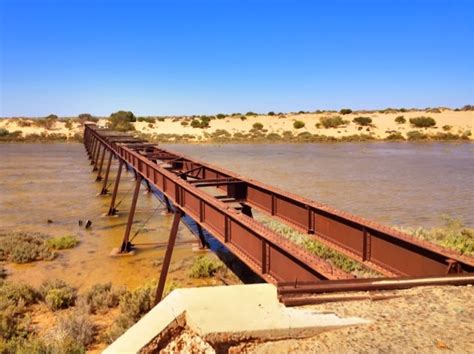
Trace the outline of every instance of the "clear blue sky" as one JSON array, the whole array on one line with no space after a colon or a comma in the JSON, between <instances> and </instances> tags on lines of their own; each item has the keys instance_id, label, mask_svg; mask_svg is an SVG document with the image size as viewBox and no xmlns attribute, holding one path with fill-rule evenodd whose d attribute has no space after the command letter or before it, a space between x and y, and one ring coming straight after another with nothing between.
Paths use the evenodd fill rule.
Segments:
<instances>
[{"instance_id":1,"label":"clear blue sky","mask_svg":"<svg viewBox=\"0 0 474 354\"><path fill-rule=\"evenodd\" d=\"M222 112L315 110L320 109L450 106L455 107L474 103L474 1L448 0L377 1L219 0L118 1L68 0L0 0L0 33L1 37L0 68L0 116L73 115L84 112L107 115L120 109L131 110L139 115L158 114L206 114Z\"/></svg>"}]
</instances>

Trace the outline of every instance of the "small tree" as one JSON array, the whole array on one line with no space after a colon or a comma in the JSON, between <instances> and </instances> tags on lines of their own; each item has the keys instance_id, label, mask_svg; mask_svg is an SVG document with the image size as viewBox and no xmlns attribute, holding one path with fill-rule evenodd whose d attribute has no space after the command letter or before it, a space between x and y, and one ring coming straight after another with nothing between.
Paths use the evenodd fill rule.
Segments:
<instances>
[{"instance_id":1,"label":"small tree","mask_svg":"<svg viewBox=\"0 0 474 354\"><path fill-rule=\"evenodd\" d=\"M269 116L274 116L275 114L275 112L273 111L271 111L266 114Z\"/></svg>"},{"instance_id":2,"label":"small tree","mask_svg":"<svg viewBox=\"0 0 474 354\"><path fill-rule=\"evenodd\" d=\"M368 117L357 117L353 119L353 122L361 126L368 126L372 123L372 119Z\"/></svg>"},{"instance_id":3,"label":"small tree","mask_svg":"<svg viewBox=\"0 0 474 354\"><path fill-rule=\"evenodd\" d=\"M258 122L257 122L253 124L253 128L256 130L260 130L263 129L263 124Z\"/></svg>"},{"instance_id":4,"label":"small tree","mask_svg":"<svg viewBox=\"0 0 474 354\"><path fill-rule=\"evenodd\" d=\"M136 122L136 118L132 112L128 111L119 111L112 114L111 115L108 120L107 125L108 128L119 131L123 131L136 130L132 122Z\"/></svg>"},{"instance_id":5,"label":"small tree","mask_svg":"<svg viewBox=\"0 0 474 354\"><path fill-rule=\"evenodd\" d=\"M340 110L340 114L343 114L344 115L352 113L352 110L347 108L342 109Z\"/></svg>"},{"instance_id":6,"label":"small tree","mask_svg":"<svg viewBox=\"0 0 474 354\"><path fill-rule=\"evenodd\" d=\"M257 116L257 113L250 111L245 114L248 116Z\"/></svg>"},{"instance_id":7,"label":"small tree","mask_svg":"<svg viewBox=\"0 0 474 354\"><path fill-rule=\"evenodd\" d=\"M305 123L303 121L297 120L295 122L294 120L293 126L295 129L299 129L304 127L305 125Z\"/></svg>"},{"instance_id":8,"label":"small tree","mask_svg":"<svg viewBox=\"0 0 474 354\"><path fill-rule=\"evenodd\" d=\"M227 116L224 114L220 113L216 115L217 119L223 119Z\"/></svg>"}]
</instances>

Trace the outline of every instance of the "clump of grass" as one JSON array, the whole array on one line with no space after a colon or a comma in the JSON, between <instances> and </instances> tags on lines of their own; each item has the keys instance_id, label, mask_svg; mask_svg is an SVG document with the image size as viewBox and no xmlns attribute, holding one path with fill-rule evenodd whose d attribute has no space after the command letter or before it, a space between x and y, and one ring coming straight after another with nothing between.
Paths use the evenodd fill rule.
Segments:
<instances>
[{"instance_id":1,"label":"clump of grass","mask_svg":"<svg viewBox=\"0 0 474 354\"><path fill-rule=\"evenodd\" d=\"M151 124L157 123L156 122L156 118L150 117L138 117L137 120L139 122L145 122Z\"/></svg>"},{"instance_id":2,"label":"clump of grass","mask_svg":"<svg viewBox=\"0 0 474 354\"><path fill-rule=\"evenodd\" d=\"M452 126L450 125L445 125L441 128L445 131L450 131L452 128Z\"/></svg>"},{"instance_id":3,"label":"clump of grass","mask_svg":"<svg viewBox=\"0 0 474 354\"><path fill-rule=\"evenodd\" d=\"M257 122L255 123L254 123L252 127L254 128L252 129L258 130L262 130L263 128L264 127L262 123L258 122Z\"/></svg>"},{"instance_id":4,"label":"clump of grass","mask_svg":"<svg viewBox=\"0 0 474 354\"><path fill-rule=\"evenodd\" d=\"M410 124L418 128L427 128L432 127L436 125L436 121L432 118L430 117L420 116L422 117L411 118L410 120Z\"/></svg>"},{"instance_id":5,"label":"clump of grass","mask_svg":"<svg viewBox=\"0 0 474 354\"><path fill-rule=\"evenodd\" d=\"M343 119L339 116L335 116L337 117L320 117L320 121L321 125L325 128L336 128L342 125L348 124L349 123L348 121Z\"/></svg>"},{"instance_id":6,"label":"clump of grass","mask_svg":"<svg viewBox=\"0 0 474 354\"><path fill-rule=\"evenodd\" d=\"M406 118L405 120L404 116L398 116L395 118L395 122L398 124L402 124L406 123Z\"/></svg>"},{"instance_id":7,"label":"clump of grass","mask_svg":"<svg viewBox=\"0 0 474 354\"><path fill-rule=\"evenodd\" d=\"M71 235L66 235L64 236L56 237L46 240L46 244L53 249L58 250L73 248L79 243L79 242L75 236Z\"/></svg>"},{"instance_id":8,"label":"clump of grass","mask_svg":"<svg viewBox=\"0 0 474 354\"><path fill-rule=\"evenodd\" d=\"M115 289L110 282L103 284L96 284L84 295L85 301L91 313L102 313L107 311L108 309L116 307L119 305L120 297L125 293L125 289L121 288Z\"/></svg>"},{"instance_id":9,"label":"clump of grass","mask_svg":"<svg viewBox=\"0 0 474 354\"><path fill-rule=\"evenodd\" d=\"M361 126L370 126L372 122L372 119L369 117L357 117L353 119L353 122Z\"/></svg>"},{"instance_id":10,"label":"clump of grass","mask_svg":"<svg viewBox=\"0 0 474 354\"><path fill-rule=\"evenodd\" d=\"M60 309L64 309L74 305L77 297L75 289L62 280L55 279L43 282L39 289L39 293L41 298L51 310L56 311Z\"/></svg>"},{"instance_id":11,"label":"clump of grass","mask_svg":"<svg viewBox=\"0 0 474 354\"><path fill-rule=\"evenodd\" d=\"M37 291L32 287L26 284L22 283L14 283L9 281L5 281L1 280L0 283L0 299L14 302L16 304L22 303L25 305L29 305L37 302L39 295Z\"/></svg>"},{"instance_id":12,"label":"clump of grass","mask_svg":"<svg viewBox=\"0 0 474 354\"><path fill-rule=\"evenodd\" d=\"M6 233L0 233L0 261L7 261L15 263L27 263L40 260L51 260L55 258L56 254L52 248L46 244L47 236L39 233L8 232Z\"/></svg>"},{"instance_id":13,"label":"clump of grass","mask_svg":"<svg viewBox=\"0 0 474 354\"><path fill-rule=\"evenodd\" d=\"M189 274L191 278L202 278L211 277L220 270L224 269L222 262L217 259L204 256L199 256L194 262L192 266Z\"/></svg>"},{"instance_id":14,"label":"clump of grass","mask_svg":"<svg viewBox=\"0 0 474 354\"><path fill-rule=\"evenodd\" d=\"M400 230L411 235L424 240L429 241L454 250L462 254L470 256L474 256L474 228L470 228L466 227L461 219L454 218L450 216L444 215L442 217L444 222L443 226L429 229L423 228L418 228L414 229L410 228L401 228Z\"/></svg>"},{"instance_id":15,"label":"clump of grass","mask_svg":"<svg viewBox=\"0 0 474 354\"><path fill-rule=\"evenodd\" d=\"M296 129L300 129L304 127L305 125L305 123L303 121L297 120L295 122L294 120L293 127Z\"/></svg>"}]
</instances>

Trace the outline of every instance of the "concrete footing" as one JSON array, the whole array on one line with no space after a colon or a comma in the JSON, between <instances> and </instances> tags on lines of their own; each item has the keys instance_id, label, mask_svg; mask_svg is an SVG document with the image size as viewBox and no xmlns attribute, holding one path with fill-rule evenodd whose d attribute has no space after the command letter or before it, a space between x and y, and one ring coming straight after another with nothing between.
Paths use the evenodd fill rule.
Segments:
<instances>
[{"instance_id":1,"label":"concrete footing","mask_svg":"<svg viewBox=\"0 0 474 354\"><path fill-rule=\"evenodd\" d=\"M341 318L334 314L320 313L298 308L287 308L278 302L276 287L269 284L256 284L252 285L241 285L180 289L174 290L137 323L133 326L106 349L104 353L133 352L139 352L176 325L188 328L213 346L225 342L236 342L244 340L275 340L291 338L303 338L315 335L323 331L353 325L365 324L370 322L359 318Z\"/></svg>"}]
</instances>

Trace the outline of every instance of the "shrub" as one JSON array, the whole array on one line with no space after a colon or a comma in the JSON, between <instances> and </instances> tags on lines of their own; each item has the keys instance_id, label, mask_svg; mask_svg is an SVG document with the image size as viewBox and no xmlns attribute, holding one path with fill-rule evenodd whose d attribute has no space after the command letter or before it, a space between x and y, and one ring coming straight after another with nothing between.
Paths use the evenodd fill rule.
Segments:
<instances>
[{"instance_id":1,"label":"shrub","mask_svg":"<svg viewBox=\"0 0 474 354\"><path fill-rule=\"evenodd\" d=\"M153 124L156 123L156 119L152 117L138 117L137 120L139 122L145 122Z\"/></svg>"},{"instance_id":2,"label":"shrub","mask_svg":"<svg viewBox=\"0 0 474 354\"><path fill-rule=\"evenodd\" d=\"M411 124L415 127L421 128L425 128L432 127L436 125L436 121L432 118L430 117L426 117L422 116L422 117L411 118L410 120L410 124Z\"/></svg>"},{"instance_id":3,"label":"shrub","mask_svg":"<svg viewBox=\"0 0 474 354\"><path fill-rule=\"evenodd\" d=\"M136 118L132 112L128 111L119 111L114 113L108 118L107 127L114 130L121 131L126 131L135 130L135 126L131 123L136 122Z\"/></svg>"},{"instance_id":4,"label":"shrub","mask_svg":"<svg viewBox=\"0 0 474 354\"><path fill-rule=\"evenodd\" d=\"M242 116L239 118L243 121L247 120L247 117L246 116Z\"/></svg>"},{"instance_id":5,"label":"shrub","mask_svg":"<svg viewBox=\"0 0 474 354\"><path fill-rule=\"evenodd\" d=\"M0 281L0 299L10 301L17 305L21 303L24 305L29 305L37 302L38 296L39 296L35 289L28 285L23 283L15 283L7 281Z\"/></svg>"},{"instance_id":6,"label":"shrub","mask_svg":"<svg viewBox=\"0 0 474 354\"><path fill-rule=\"evenodd\" d=\"M372 119L368 117L357 117L353 119L353 122L361 126L367 126L371 125L372 121Z\"/></svg>"},{"instance_id":7,"label":"shrub","mask_svg":"<svg viewBox=\"0 0 474 354\"><path fill-rule=\"evenodd\" d=\"M306 124L302 121L296 120L295 122L294 120L293 126L295 129L299 129L304 127L305 125Z\"/></svg>"},{"instance_id":8,"label":"shrub","mask_svg":"<svg viewBox=\"0 0 474 354\"><path fill-rule=\"evenodd\" d=\"M16 263L26 263L41 260L51 260L56 256L55 252L45 243L47 236L42 234L36 233L10 232L6 233L0 233L0 261L8 261Z\"/></svg>"},{"instance_id":9,"label":"shrub","mask_svg":"<svg viewBox=\"0 0 474 354\"><path fill-rule=\"evenodd\" d=\"M395 118L395 122L398 124L402 124L406 123L406 118L405 120L404 116L399 116Z\"/></svg>"},{"instance_id":10,"label":"shrub","mask_svg":"<svg viewBox=\"0 0 474 354\"><path fill-rule=\"evenodd\" d=\"M464 111L470 111L474 110L474 105L466 105L464 106L459 110Z\"/></svg>"},{"instance_id":11,"label":"shrub","mask_svg":"<svg viewBox=\"0 0 474 354\"><path fill-rule=\"evenodd\" d=\"M445 125L441 128L445 131L450 131L452 128L452 126L450 125Z\"/></svg>"},{"instance_id":12,"label":"shrub","mask_svg":"<svg viewBox=\"0 0 474 354\"><path fill-rule=\"evenodd\" d=\"M255 122L257 123L254 123L252 127L254 128L252 129L258 130L262 130L263 128L263 124L259 122Z\"/></svg>"},{"instance_id":13,"label":"shrub","mask_svg":"<svg viewBox=\"0 0 474 354\"><path fill-rule=\"evenodd\" d=\"M51 310L55 311L61 309L67 308L75 303L76 297L76 293L75 289L70 286L62 280L54 279L56 280L48 280L42 283L39 289L39 291L41 298Z\"/></svg>"},{"instance_id":14,"label":"shrub","mask_svg":"<svg viewBox=\"0 0 474 354\"><path fill-rule=\"evenodd\" d=\"M59 317L57 320L56 325L47 333L46 337L51 351L55 353L85 353L85 347L93 342L95 332L93 323L91 322L87 313L82 307L72 312Z\"/></svg>"},{"instance_id":15,"label":"shrub","mask_svg":"<svg viewBox=\"0 0 474 354\"><path fill-rule=\"evenodd\" d=\"M348 121L344 120L339 116L335 116L337 117L321 117L320 119L320 123L326 128L336 128L340 126L348 123Z\"/></svg>"},{"instance_id":16,"label":"shrub","mask_svg":"<svg viewBox=\"0 0 474 354\"><path fill-rule=\"evenodd\" d=\"M45 130L49 130L53 128L53 127L56 123L58 119L57 115L51 114L50 115L44 118L38 119L35 120L35 124L37 127L41 127L47 129Z\"/></svg>"},{"instance_id":17,"label":"shrub","mask_svg":"<svg viewBox=\"0 0 474 354\"><path fill-rule=\"evenodd\" d=\"M166 119L162 117L158 117L157 120L157 121L162 122L166 121L164 120Z\"/></svg>"},{"instance_id":18,"label":"shrub","mask_svg":"<svg viewBox=\"0 0 474 354\"><path fill-rule=\"evenodd\" d=\"M219 119L223 119L227 116L224 114L220 113L216 115L216 118Z\"/></svg>"},{"instance_id":19,"label":"shrub","mask_svg":"<svg viewBox=\"0 0 474 354\"><path fill-rule=\"evenodd\" d=\"M187 126L190 124L186 121L182 121L181 124L183 126Z\"/></svg>"},{"instance_id":20,"label":"shrub","mask_svg":"<svg viewBox=\"0 0 474 354\"><path fill-rule=\"evenodd\" d=\"M266 114L269 116L274 116L275 114L275 112L271 111Z\"/></svg>"},{"instance_id":21,"label":"shrub","mask_svg":"<svg viewBox=\"0 0 474 354\"><path fill-rule=\"evenodd\" d=\"M352 110L347 108L342 109L340 110L340 114L343 114L344 115L352 113Z\"/></svg>"},{"instance_id":22,"label":"shrub","mask_svg":"<svg viewBox=\"0 0 474 354\"><path fill-rule=\"evenodd\" d=\"M205 256L199 256L194 262L191 268L190 277L195 278L200 278L211 277L218 271L224 268L222 262L216 259Z\"/></svg>"},{"instance_id":23,"label":"shrub","mask_svg":"<svg viewBox=\"0 0 474 354\"><path fill-rule=\"evenodd\" d=\"M422 133L418 131L411 131L407 133L407 139L410 140L423 140L428 139L428 137L427 135Z\"/></svg>"},{"instance_id":24,"label":"shrub","mask_svg":"<svg viewBox=\"0 0 474 354\"><path fill-rule=\"evenodd\" d=\"M281 140L282 137L277 133L269 133L268 135L267 133L266 139L273 141Z\"/></svg>"},{"instance_id":25,"label":"shrub","mask_svg":"<svg viewBox=\"0 0 474 354\"><path fill-rule=\"evenodd\" d=\"M406 140L400 132L395 132L397 133L390 133L386 138L385 136L385 140Z\"/></svg>"},{"instance_id":26,"label":"shrub","mask_svg":"<svg viewBox=\"0 0 474 354\"><path fill-rule=\"evenodd\" d=\"M125 292L124 288L115 289L113 288L111 282L103 284L96 284L84 295L86 303L92 313L105 312L110 308L117 307L119 304L120 298Z\"/></svg>"},{"instance_id":27,"label":"shrub","mask_svg":"<svg viewBox=\"0 0 474 354\"><path fill-rule=\"evenodd\" d=\"M57 250L67 249L75 247L79 242L75 236L70 235L66 235L66 236L55 237L47 240L46 244L50 247Z\"/></svg>"},{"instance_id":28,"label":"shrub","mask_svg":"<svg viewBox=\"0 0 474 354\"><path fill-rule=\"evenodd\" d=\"M250 111L245 114L247 116L257 116L257 113Z\"/></svg>"},{"instance_id":29,"label":"shrub","mask_svg":"<svg viewBox=\"0 0 474 354\"><path fill-rule=\"evenodd\" d=\"M65 127L69 130L73 129L73 121L71 119L67 119L65 122Z\"/></svg>"},{"instance_id":30,"label":"shrub","mask_svg":"<svg viewBox=\"0 0 474 354\"><path fill-rule=\"evenodd\" d=\"M0 137L7 136L10 134L9 130L8 130L4 128L0 128Z\"/></svg>"},{"instance_id":31,"label":"shrub","mask_svg":"<svg viewBox=\"0 0 474 354\"><path fill-rule=\"evenodd\" d=\"M147 284L132 291L125 292L120 298L119 305L120 313L117 317L107 335L109 341L113 341L130 327L134 324L154 306L154 303L156 284L152 282Z\"/></svg>"}]
</instances>

